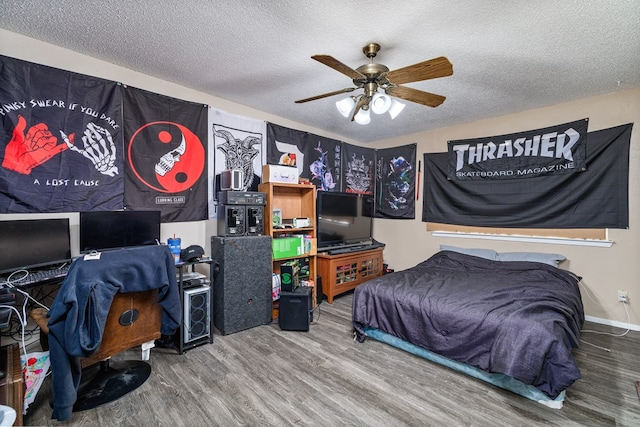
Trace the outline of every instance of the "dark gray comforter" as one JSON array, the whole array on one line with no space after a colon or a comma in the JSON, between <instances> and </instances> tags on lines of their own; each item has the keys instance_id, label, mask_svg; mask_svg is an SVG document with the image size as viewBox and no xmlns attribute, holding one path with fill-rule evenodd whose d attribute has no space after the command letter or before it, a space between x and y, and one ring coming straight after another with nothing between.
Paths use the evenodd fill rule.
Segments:
<instances>
[{"instance_id":1,"label":"dark gray comforter","mask_svg":"<svg viewBox=\"0 0 640 427\"><path fill-rule=\"evenodd\" d=\"M584 322L584 313L578 285L580 278L567 271L537 262L499 262L449 251L441 251L417 266L368 281L355 289L353 300L353 323L359 342L364 340L364 326L370 326L451 359L494 373L503 373L535 387L553 399L579 378L580 374L571 352L579 343L579 334Z\"/></svg>"}]
</instances>

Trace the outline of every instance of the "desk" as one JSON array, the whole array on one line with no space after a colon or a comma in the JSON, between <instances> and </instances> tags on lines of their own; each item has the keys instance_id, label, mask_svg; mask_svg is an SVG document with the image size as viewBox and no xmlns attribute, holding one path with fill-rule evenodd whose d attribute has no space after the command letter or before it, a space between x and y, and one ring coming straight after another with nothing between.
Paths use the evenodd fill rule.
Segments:
<instances>
[{"instance_id":1,"label":"desk","mask_svg":"<svg viewBox=\"0 0 640 427\"><path fill-rule=\"evenodd\" d=\"M15 426L22 426L23 420L24 384L20 359L20 347L16 344L0 347L0 358L6 361L5 370L6 374L4 378L0 380L0 404L12 407L16 412L16 417Z\"/></svg>"}]
</instances>

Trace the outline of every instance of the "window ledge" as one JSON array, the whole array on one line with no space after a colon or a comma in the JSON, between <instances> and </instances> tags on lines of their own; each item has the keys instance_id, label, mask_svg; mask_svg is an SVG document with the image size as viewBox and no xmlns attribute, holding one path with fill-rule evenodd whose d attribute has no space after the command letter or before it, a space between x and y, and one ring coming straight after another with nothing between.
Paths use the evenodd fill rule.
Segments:
<instances>
[{"instance_id":1,"label":"window ledge","mask_svg":"<svg viewBox=\"0 0 640 427\"><path fill-rule=\"evenodd\" d=\"M455 238L464 238L490 240L496 240L535 243L555 244L581 246L604 247L611 247L614 242L609 240L578 239L574 238L549 237L537 236L511 235L485 234L479 233L448 232L438 231L432 231L432 236L436 237Z\"/></svg>"}]
</instances>

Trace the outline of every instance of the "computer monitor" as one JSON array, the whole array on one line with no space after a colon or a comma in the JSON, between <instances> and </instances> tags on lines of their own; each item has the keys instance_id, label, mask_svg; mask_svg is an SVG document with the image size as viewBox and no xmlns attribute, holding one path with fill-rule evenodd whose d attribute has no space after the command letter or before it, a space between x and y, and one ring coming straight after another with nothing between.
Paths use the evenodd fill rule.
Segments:
<instances>
[{"instance_id":1,"label":"computer monitor","mask_svg":"<svg viewBox=\"0 0 640 427\"><path fill-rule=\"evenodd\" d=\"M159 244L160 234L161 215L160 211L89 211L80 213L79 223L80 245L80 252L84 253L135 246Z\"/></svg>"},{"instance_id":2,"label":"computer monitor","mask_svg":"<svg viewBox=\"0 0 640 427\"><path fill-rule=\"evenodd\" d=\"M12 220L0 221L0 269L0 273L12 272L21 269L29 269L46 266L53 266L71 261L69 218L58 218L56 219Z\"/></svg>"}]
</instances>

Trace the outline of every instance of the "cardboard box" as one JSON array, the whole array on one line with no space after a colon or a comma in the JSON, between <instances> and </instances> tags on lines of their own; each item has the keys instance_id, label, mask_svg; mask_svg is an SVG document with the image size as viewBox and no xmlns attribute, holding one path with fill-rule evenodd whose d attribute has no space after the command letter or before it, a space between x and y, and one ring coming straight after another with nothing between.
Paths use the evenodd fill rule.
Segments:
<instances>
[{"instance_id":1,"label":"cardboard box","mask_svg":"<svg viewBox=\"0 0 640 427\"><path fill-rule=\"evenodd\" d=\"M295 260L281 264L280 269L281 291L286 292L293 292L299 285L299 280L300 268L299 261Z\"/></svg>"},{"instance_id":2,"label":"cardboard box","mask_svg":"<svg viewBox=\"0 0 640 427\"><path fill-rule=\"evenodd\" d=\"M297 167L293 166L274 165L268 164L262 166L262 182L270 182L287 183L298 184L298 171Z\"/></svg>"},{"instance_id":3,"label":"cardboard box","mask_svg":"<svg viewBox=\"0 0 640 427\"><path fill-rule=\"evenodd\" d=\"M272 239L273 258L278 259L290 257L300 256L304 254L304 247L303 236L297 236L293 237L281 237Z\"/></svg>"}]
</instances>

